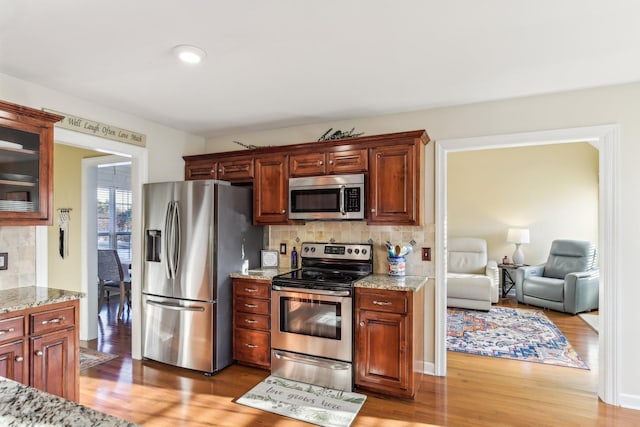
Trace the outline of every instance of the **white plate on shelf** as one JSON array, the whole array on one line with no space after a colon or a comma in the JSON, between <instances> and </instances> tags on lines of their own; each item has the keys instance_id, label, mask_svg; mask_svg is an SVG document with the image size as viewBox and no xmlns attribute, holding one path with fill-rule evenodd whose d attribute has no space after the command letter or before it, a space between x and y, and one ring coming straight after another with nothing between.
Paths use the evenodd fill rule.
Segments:
<instances>
[{"instance_id":1,"label":"white plate on shelf","mask_svg":"<svg viewBox=\"0 0 640 427\"><path fill-rule=\"evenodd\" d=\"M34 211L34 202L28 201L20 201L0 200L0 211L18 211L22 212L29 211Z\"/></svg>"}]
</instances>

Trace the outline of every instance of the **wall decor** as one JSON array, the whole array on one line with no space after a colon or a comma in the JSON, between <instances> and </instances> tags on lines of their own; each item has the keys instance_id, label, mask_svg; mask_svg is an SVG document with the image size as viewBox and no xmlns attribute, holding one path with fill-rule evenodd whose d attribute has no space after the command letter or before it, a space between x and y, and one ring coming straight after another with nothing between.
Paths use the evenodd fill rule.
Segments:
<instances>
[{"instance_id":1,"label":"wall decor","mask_svg":"<svg viewBox=\"0 0 640 427\"><path fill-rule=\"evenodd\" d=\"M354 133L355 128L352 128L351 130L344 132L340 130L336 130L332 134L333 128L329 128L318 140L318 142L336 140L346 138L358 137L364 134L364 132Z\"/></svg>"},{"instance_id":2,"label":"wall decor","mask_svg":"<svg viewBox=\"0 0 640 427\"><path fill-rule=\"evenodd\" d=\"M7 270L8 268L8 253L6 252L2 253L0 253L0 270Z\"/></svg>"}]
</instances>

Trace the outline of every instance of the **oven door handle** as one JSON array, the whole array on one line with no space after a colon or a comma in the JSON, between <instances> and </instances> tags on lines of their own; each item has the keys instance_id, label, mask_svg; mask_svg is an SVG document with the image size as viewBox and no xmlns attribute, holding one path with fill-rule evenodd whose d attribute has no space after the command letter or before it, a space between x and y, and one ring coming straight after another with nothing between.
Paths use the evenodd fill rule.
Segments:
<instances>
[{"instance_id":1,"label":"oven door handle","mask_svg":"<svg viewBox=\"0 0 640 427\"><path fill-rule=\"evenodd\" d=\"M281 291L286 291L303 293L320 295L337 296L350 296L351 292L348 290L335 291L333 290L328 290L310 289L300 288L284 287L276 285L272 285L272 290Z\"/></svg>"},{"instance_id":2,"label":"oven door handle","mask_svg":"<svg viewBox=\"0 0 640 427\"><path fill-rule=\"evenodd\" d=\"M274 350L273 352L273 356L278 359L306 364L325 368L329 368L333 370L346 370L350 369L351 365L347 363L344 363L336 361L329 361L321 360L314 358L310 358L297 355L285 355Z\"/></svg>"}]
</instances>

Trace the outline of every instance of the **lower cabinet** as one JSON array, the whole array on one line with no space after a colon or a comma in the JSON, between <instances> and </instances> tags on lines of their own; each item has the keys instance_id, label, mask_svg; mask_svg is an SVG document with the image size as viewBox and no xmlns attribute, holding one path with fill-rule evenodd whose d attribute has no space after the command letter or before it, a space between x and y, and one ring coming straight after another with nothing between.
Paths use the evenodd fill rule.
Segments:
<instances>
[{"instance_id":1,"label":"lower cabinet","mask_svg":"<svg viewBox=\"0 0 640 427\"><path fill-rule=\"evenodd\" d=\"M422 377L424 354L424 288L416 292L408 291L383 290L363 288L356 288L355 314L355 383L357 387L395 396L414 398Z\"/></svg>"},{"instance_id":2,"label":"lower cabinet","mask_svg":"<svg viewBox=\"0 0 640 427\"><path fill-rule=\"evenodd\" d=\"M233 357L238 363L267 369L271 368L270 325L270 297L271 285L269 281L233 278L233 309L234 313L233 328Z\"/></svg>"},{"instance_id":3,"label":"lower cabinet","mask_svg":"<svg viewBox=\"0 0 640 427\"><path fill-rule=\"evenodd\" d=\"M78 401L79 354L78 315L78 300L64 302L25 309L0 315L0 375L73 401Z\"/></svg>"}]
</instances>

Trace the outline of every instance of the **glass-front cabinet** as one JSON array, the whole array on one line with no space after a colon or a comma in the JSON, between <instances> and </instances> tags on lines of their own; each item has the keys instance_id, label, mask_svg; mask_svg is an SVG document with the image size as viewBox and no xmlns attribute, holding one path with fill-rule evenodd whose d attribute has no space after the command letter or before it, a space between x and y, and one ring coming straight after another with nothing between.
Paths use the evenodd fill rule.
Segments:
<instances>
[{"instance_id":1,"label":"glass-front cabinet","mask_svg":"<svg viewBox=\"0 0 640 427\"><path fill-rule=\"evenodd\" d=\"M0 225L46 225L52 222L52 198L53 128L54 123L64 118L58 115L6 102L0 100Z\"/></svg>"}]
</instances>

